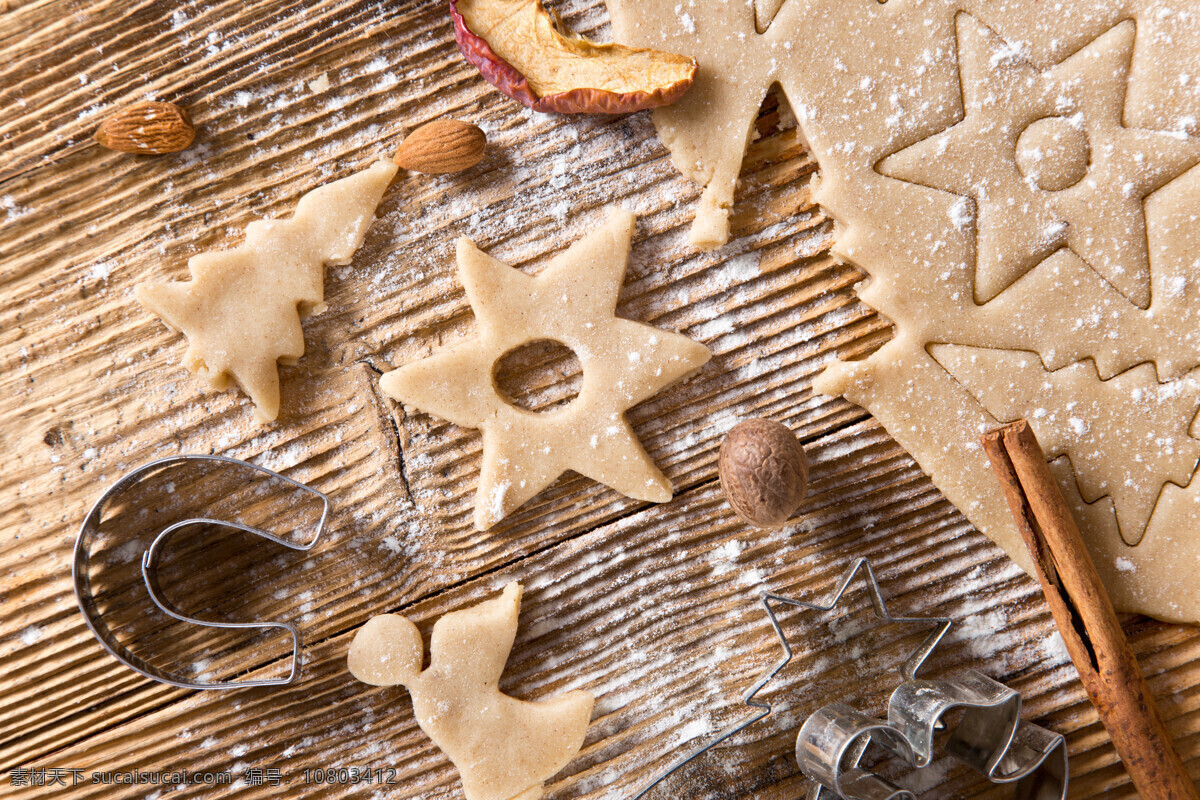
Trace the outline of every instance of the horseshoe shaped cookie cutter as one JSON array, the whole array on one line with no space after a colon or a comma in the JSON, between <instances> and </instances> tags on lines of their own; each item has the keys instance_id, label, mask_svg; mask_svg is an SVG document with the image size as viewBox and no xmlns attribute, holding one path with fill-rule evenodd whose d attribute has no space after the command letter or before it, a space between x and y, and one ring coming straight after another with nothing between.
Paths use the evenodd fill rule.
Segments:
<instances>
[{"instance_id":1,"label":"horseshoe shaped cookie cutter","mask_svg":"<svg viewBox=\"0 0 1200 800\"><path fill-rule=\"evenodd\" d=\"M297 552L309 552L318 542L325 531L330 510L330 499L323 493L269 469L227 456L198 454L185 454L156 460L141 466L123 476L105 491L86 515L76 539L72 561L72 581L78 605L88 627L106 651L126 666L153 680L186 689L209 690L289 685L300 679L301 631L291 622L271 621L227 622L200 619L184 613L167 599L158 580L158 562L166 540L175 534L190 527L204 525L234 529L262 538ZM320 501L322 509L313 537L305 543L290 542L268 531L233 521L196 517L176 522L159 532L141 557L141 571L148 596L157 608L175 619L198 626L225 629L252 629L285 630L292 639L290 670L285 677L253 680L197 681L158 667L132 653L103 621L92 591L87 540L98 532L107 505L131 487L189 463L207 463L249 469L272 480L277 480Z\"/></svg>"}]
</instances>

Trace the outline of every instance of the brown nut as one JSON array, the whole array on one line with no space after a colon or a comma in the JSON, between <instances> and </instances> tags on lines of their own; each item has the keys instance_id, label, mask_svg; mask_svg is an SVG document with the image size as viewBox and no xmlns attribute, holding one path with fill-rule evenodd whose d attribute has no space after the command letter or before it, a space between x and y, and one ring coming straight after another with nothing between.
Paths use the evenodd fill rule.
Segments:
<instances>
[{"instance_id":1,"label":"brown nut","mask_svg":"<svg viewBox=\"0 0 1200 800\"><path fill-rule=\"evenodd\" d=\"M422 125L415 130L402 142L393 159L395 163L403 169L430 174L441 174L457 172L470 168L482 159L486 143L486 137L483 131L475 125L452 119L439 119Z\"/></svg>"},{"instance_id":2,"label":"brown nut","mask_svg":"<svg viewBox=\"0 0 1200 800\"><path fill-rule=\"evenodd\" d=\"M102 123L94 135L94 140L106 148L121 152L141 154L162 154L180 151L190 146L195 137L195 129L187 113L176 104L154 101L143 101L128 106L115 112Z\"/></svg>"},{"instance_id":3,"label":"brown nut","mask_svg":"<svg viewBox=\"0 0 1200 800\"><path fill-rule=\"evenodd\" d=\"M734 512L746 522L757 527L770 528L781 526L793 515L805 496L808 477L808 463L803 447L789 428L777 422L762 419L741 422L727 434L720 448L718 468L721 486Z\"/></svg>"},{"instance_id":4,"label":"brown nut","mask_svg":"<svg viewBox=\"0 0 1200 800\"><path fill-rule=\"evenodd\" d=\"M698 65L693 58L655 50L633 48L617 44L598 44L584 38L560 34L556 22L538 0L449 0L456 41L465 58L478 69L484 78L504 94L539 112L620 114L671 104L680 98L692 85Z\"/></svg>"}]
</instances>

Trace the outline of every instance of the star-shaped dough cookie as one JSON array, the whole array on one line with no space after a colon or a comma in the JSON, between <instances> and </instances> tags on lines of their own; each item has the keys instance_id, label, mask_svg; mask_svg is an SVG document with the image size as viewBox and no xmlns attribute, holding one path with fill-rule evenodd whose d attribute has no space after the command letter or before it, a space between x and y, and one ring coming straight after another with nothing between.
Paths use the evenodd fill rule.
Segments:
<instances>
[{"instance_id":1,"label":"star-shaped dough cookie","mask_svg":"<svg viewBox=\"0 0 1200 800\"><path fill-rule=\"evenodd\" d=\"M672 497L671 485L642 447L624 416L625 411L708 362L709 349L683 336L614 316L625 271L635 217L627 211L613 210L604 225L556 256L539 276L529 276L485 254L464 236L456 242L459 274L476 317L479 336L433 356L383 375L380 386L389 396L460 425L482 430L483 459L475 509L475 525L485 531L571 469L637 499L663 503ZM506 354L526 344L543 340L556 341L573 350L583 370L582 390L564 407L540 413L519 408L500 396L494 377L495 364Z\"/></svg>"},{"instance_id":2,"label":"star-shaped dough cookie","mask_svg":"<svg viewBox=\"0 0 1200 800\"><path fill-rule=\"evenodd\" d=\"M1122 22L1061 63L1042 72L1026 60L1020 50L965 13L958 17L959 64L965 115L960 122L883 160L879 168L885 175L974 198L977 207L976 302L986 303L1062 246L1068 246L1132 303L1143 309L1150 304L1151 278L1143 199L1200 161L1200 140L1175 133L1128 128L1123 125L1126 90L1135 41L1135 23ZM970 211L965 202L957 218L962 226L970 223Z\"/></svg>"}]
</instances>

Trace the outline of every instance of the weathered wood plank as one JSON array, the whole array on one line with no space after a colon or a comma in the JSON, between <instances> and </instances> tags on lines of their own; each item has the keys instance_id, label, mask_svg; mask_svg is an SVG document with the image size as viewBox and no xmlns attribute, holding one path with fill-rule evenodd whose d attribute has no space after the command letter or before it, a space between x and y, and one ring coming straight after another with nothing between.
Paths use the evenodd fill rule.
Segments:
<instances>
[{"instance_id":1,"label":"weathered wood plank","mask_svg":"<svg viewBox=\"0 0 1200 800\"><path fill-rule=\"evenodd\" d=\"M220 2L201 7L144 2L33 2L0 8L0 102L14 111L0 120L0 253L0 441L9 460L0 481L0 629L0 769L36 765L113 769L283 767L298 781L302 768L366 763L400 770L396 796L460 796L446 761L414 728L402 690L369 690L347 678L343 658L348 637L371 613L402 608L425 623L520 576L531 588L506 687L531 697L583 684L601 696L586 751L555 785L553 796L625 797L692 735L731 720L738 693L776 653L752 600L759 585L800 593L825 590L855 553L875 557L899 607L962 618L959 637L936 658L935 668L978 666L1027 693L1028 714L1071 736L1076 796L1133 796L1061 653L1055 652L1035 588L946 504L910 460L858 408L810 394L810 378L835 354L866 354L888 338L888 325L851 297L860 274L827 256L832 228L808 194L815 167L792 132L776 132L776 102L768 101L747 161L730 246L715 254L694 254L684 242L697 190L674 172L645 114L616 119L532 115L488 89L457 54L440 3ZM376 372L423 356L473 329L450 257L458 233L531 273L616 203L635 208L641 220L618 313L704 340L716 357L699 375L634 409L630 421L681 493L671 505L651 508L569 476L486 536L470 530L470 509L479 467L479 437L420 413L407 413L376 392ZM194 694L146 682L106 657L84 628L69 590L69 554L75 528L102 485L149 458L189 450L247 457L329 492L338 508L328 540L302 565L230 549L230 562L193 576L196 603L233 614L248 603L268 616L299 617L309 634L305 683L289 690ZM405 129L444 113L483 123L492 145L482 165L459 177L399 177L355 263L327 275L328 312L305 323L308 352L300 365L283 369L285 406L278 426L257 426L240 394L207 394L177 366L183 343L132 302L135 281L182 278L188 255L233 244L251 218L290 213L299 194L393 149ZM791 703L776 728L763 727L721 750L678 785L690 796L796 797L801 790L787 740L817 697L855 694L879 704L886 690L827 637L817 637L779 689ZM734 522L715 489L715 455L723 432L748 415L784 420L810 445L814 485L802 519L786 533L751 532ZM1132 620L1130 633L1194 771L1200 774L1200 647L1191 629ZM203 131L198 149L149 160L101 152L87 137L108 108L150 94L187 104ZM138 617L130 592L114 599L132 631L173 640L180 657L213 672L281 669L280 651L216 653L201 632ZM512 376L544 404L564 395L571 377L551 364ZM572 29L603 35L607 16L597 0L559 4ZM937 796L1001 796L951 768L936 783ZM219 568L272 588L265 595L203 591ZM251 796L358 796L363 790L294 785ZM905 640L889 632L868 665L887 665ZM127 796L94 786L81 796Z\"/></svg>"},{"instance_id":2,"label":"weathered wood plank","mask_svg":"<svg viewBox=\"0 0 1200 800\"><path fill-rule=\"evenodd\" d=\"M301 407L296 424L303 436L289 440L282 454L267 453L263 463L279 467L291 466L304 453L303 459L292 472L301 476L320 475L319 487L338 496L343 503L345 495L337 490L345 486L354 486L354 499L342 518L361 531L363 518L374 520L360 546L360 558L353 561L343 558L343 570L334 580L350 581L357 585L376 583L395 569L395 563L392 559L379 560L378 554L381 547L387 552L401 549L395 528L400 524L402 532L409 526L406 517L411 516L411 509L404 509L398 514L387 509L388 502L401 492L399 474L394 464L386 463L382 476L370 476L371 471L380 472L377 455L389 449L380 447L380 426L370 417L356 420L354 414L360 404L356 397L375 406L379 401L371 391L366 371L360 367L338 383L338 393L332 396L326 391L317 395L318 402L311 408ZM176 406L164 408L152 406L143 417L144 431L171 429L177 438L186 440L178 445L181 449L203 449L210 446L215 427L218 438L218 449L228 452L259 452L281 440L273 431L259 437L249 435L255 429L238 425L246 411L244 402L231 395L201 399L202 406L181 412L187 415L181 419ZM34 681L25 684L27 690L14 693L7 707L12 715L10 723L19 733L33 723L36 729L50 736L55 735L51 721L61 712L73 720L78 718L77 707L82 699L95 709L90 716L96 720L109 720L112 703L104 703L104 698L115 671L119 673L121 668L104 660L97 663L88 655L83 664L64 669L71 678L71 690L40 699L41 721L30 720L23 710L36 686ZM454 489L456 504L452 520L465 544L457 549L452 541L444 546L450 553L472 547L483 549L485 559L512 560L514 551L520 552L512 541L503 542L508 548L493 553L491 543L469 529L467 520L470 504L469 485L474 482L478 461L477 449L463 452L463 442L472 440L472 435L457 431L451 433L444 424L445 435L432 437L450 442L438 454L447 467L418 452L410 457L429 463L429 471L439 475L452 465L460 471L440 477L440 483L430 491L437 492L444 486ZM821 322L822 314L831 303L827 292L831 279L838 282L832 285L846 286L854 277L853 273L828 261L818 259L815 264L819 269L817 276L802 288L802 325L785 326L776 321L773 327L787 335L782 344L806 341L813 324L848 344L855 334L827 321ZM456 563L442 566L442 552L418 552L417 563L432 563L442 568L434 571L433 584L414 588L400 580L391 585L391 590L425 592L436 590L438 582L453 581L472 570L468 553ZM577 530L588 524L636 506L598 487L588 486L587 491L592 499L585 501L595 506L590 518L577 514L573 524ZM526 517L535 520L525 529L540 533L544 526L540 519L550 511L561 517L561 510L573 506L578 509L580 501L569 496L587 483L577 479L568 483L557 493L558 505L548 510L526 512ZM695 441L695 435L690 437L689 451L675 457L702 463L700 479L711 479L714 435L710 435L704 442ZM759 398L765 386L746 381L731 385L727 375L712 371L707 381L714 389L728 393L730 388L745 397ZM54 593L54 618L79 621L73 617L68 586L60 579ZM326 354L317 346L296 371L311 378L312 372L327 368L321 361ZM91 476L84 473L77 484L71 483L64 494L75 495L79 517L90 498L83 487ZM134 359L143 367L137 381L142 382L144 378L163 379L160 360ZM658 457L675 433L660 421L655 432L658 444L651 444L652 451ZM770 355L770 350L755 353L748 360L744 341L734 342L741 352L733 356L747 365L755 375L762 370L754 364L754 359ZM21 618L18 624L21 630L50 631L52 619ZM639 282L651 292L669 292L653 270ZM759 297L768 299L790 284L776 275L771 283L762 288ZM793 254L780 264L793 271L812 269L814 259L796 259ZM453 311L444 313L446 317L464 319L464 304L460 291L452 294ZM346 598L340 612L323 606L317 614L331 621L357 602L353 598ZM147 457L174 451L174 447L157 447L143 458L136 458L137 449L124 463L118 463L118 470ZM148 335L160 339L175 340L154 323L143 319L136 324L150 328ZM40 587L37 591L45 591L44 574L54 570L47 568L28 572L25 576ZM698 401L692 401L694 418L691 428L702 425L706 399ZM663 413L671 407L657 401L653 406L639 412L647 418ZM111 412L119 418L132 398L127 397L108 398L107 402L125 404ZM86 654L87 635L77 623L72 632L86 648L79 652ZM111 445L111 441L103 439L87 443L99 453ZM23 658L37 661L37 652L14 655L20 670ZM745 317L745 310L727 302L716 312L737 311ZM870 321L870 316L861 311L849 320L851 324ZM779 308L765 306L759 315L781 316ZM843 296L832 301L832 308L840 308L850 302ZM18 738L26 746L31 746L37 737L26 735ZM103 337L96 348L105 349L115 345ZM204 443L199 448L189 447L185 441L190 438ZM824 246L824 238L819 238L817 247L806 252L820 253ZM858 415L842 404L836 414ZM721 294L730 295L730 288L719 284L714 287ZM119 705L137 706L124 696L119 696ZM533 544L518 540L515 545L532 549L538 546ZM711 321L703 315L692 314L689 320ZM336 480L338 472L348 473L346 481ZM803 371L810 374L817 365L811 362ZM351 415L338 415L338 407L345 407ZM330 361L346 363L351 359L330 357ZM63 551L48 551L52 558L61 557ZM216 410L219 422L204 413ZM792 393L775 389L776 396L781 397ZM338 373L337 364L329 364L328 371ZM197 395L198 389L189 383L186 389ZM13 590L24 591L26 586L19 582ZM168 374L166 380L179 381L178 376ZM729 413L725 427L737 417ZM811 225L822 226L819 219L813 218ZM653 319L655 315L650 313L636 316ZM689 317L685 316L681 327L686 329ZM80 668L86 670L86 679L78 672ZM411 573L431 572L414 568ZM571 530L560 525L559 533ZM645 302L645 294L634 296ZM321 424L316 420L338 420ZM131 313L146 316L135 308ZM411 450L411 438L404 443ZM64 427L55 425L53 429L61 431ZM442 336L439 329L432 336ZM369 352L363 361L371 360ZM355 432L347 433L352 425ZM812 167L801 167L806 172ZM693 278L693 283L704 283ZM83 400L76 395L75 402ZM110 481L116 473L107 476ZM442 273L448 272L443 264Z\"/></svg>"},{"instance_id":3,"label":"weathered wood plank","mask_svg":"<svg viewBox=\"0 0 1200 800\"><path fill-rule=\"evenodd\" d=\"M905 613L950 614L962 622L930 662L931 676L977 664L1026 692L1029 716L1068 733L1072 745L1093 744L1073 761L1079 795L1131 796L1104 745L1097 744L1097 723L1061 651L1045 643L1053 624L1035 602L1037 589L955 513L911 466L861 500L882 521L862 535L837 524L812 529L808 518L788 533L751 532L731 521L712 483L688 492L687 503L647 509L406 609L426 630L436 616L498 590L508 579L521 579L528 588L519 637L506 677L506 688L534 698L581 685L598 693L597 718L582 755L555 785L554 796L626 797L684 744L736 718L738 693L776 656L779 648L753 598L763 587L802 597L823 597L850 559L865 554L875 560L892 608ZM364 765L398 769L403 782L389 796L455 796L454 780L443 757L415 730L404 690L367 688L350 680L342 667L349 632L311 647L307 682L295 688L192 696L53 755L56 763L94 768L138 765L145 769L187 763L192 769L225 769L235 765L281 766L299 784L304 767ZM878 710L890 689L886 674L923 635L920 631L874 624L863 592L850 594L850 614L831 629L802 614L784 619L797 656L766 697L786 705L778 714L698 765L662 796L722 797L761 787L769 797L797 785L788 743L803 716L830 697L852 698ZM1131 627L1132 639L1156 688L1189 678L1200 644L1195 632L1154 622ZM1198 768L1200 697L1193 691L1164 696L1186 756ZM958 769L948 771L944 790L961 797L1001 797ZM817 479L818 492L835 491L855 476L829 469ZM293 784L290 795L353 796L350 787L332 791ZM862 436L861 429L816 445L817 454ZM1014 623L993 632L988 620L1001 613ZM106 789L80 792L80 796L135 796ZM898 462L905 460L893 445L883 444Z\"/></svg>"}]
</instances>

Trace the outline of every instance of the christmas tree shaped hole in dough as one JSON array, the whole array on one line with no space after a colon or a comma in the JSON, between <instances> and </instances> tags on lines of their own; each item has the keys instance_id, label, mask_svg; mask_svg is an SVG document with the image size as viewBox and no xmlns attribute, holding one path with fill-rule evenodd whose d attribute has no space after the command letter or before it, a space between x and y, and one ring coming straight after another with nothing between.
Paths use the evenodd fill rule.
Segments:
<instances>
[{"instance_id":1,"label":"christmas tree shaped hole in dough","mask_svg":"<svg viewBox=\"0 0 1200 800\"><path fill-rule=\"evenodd\" d=\"M278 416L280 397L277 363L294 364L305 352L301 319L323 311L324 265L347 265L363 242L377 206L398 168L391 161L381 160L364 170L314 189L302 197L291 219L259 220L248 224L243 244L231 250L198 254L188 261L191 280L157 284L141 283L135 289L137 299L170 327L183 332L189 341L183 364L219 391L227 388L230 377L239 384L255 404L257 416L267 422Z\"/></svg>"},{"instance_id":2,"label":"christmas tree shaped hole in dough","mask_svg":"<svg viewBox=\"0 0 1200 800\"><path fill-rule=\"evenodd\" d=\"M442 616L434 625L430 646L430 665L422 671L423 649L421 634L410 620L395 614L374 616L356 633L348 654L349 671L360 681L377 686L404 685L409 691L418 724L459 770L467 800L536 800L543 795L543 783L561 770L582 748L595 698L582 689L537 702L522 701L501 693L498 685L516 635L522 586L510 582L499 597Z\"/></svg>"}]
</instances>

